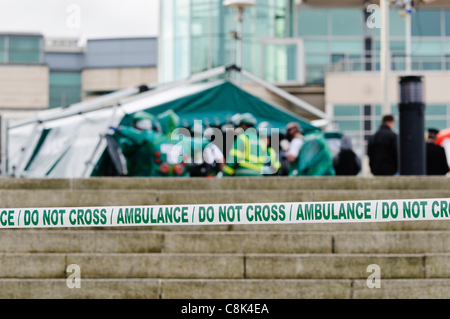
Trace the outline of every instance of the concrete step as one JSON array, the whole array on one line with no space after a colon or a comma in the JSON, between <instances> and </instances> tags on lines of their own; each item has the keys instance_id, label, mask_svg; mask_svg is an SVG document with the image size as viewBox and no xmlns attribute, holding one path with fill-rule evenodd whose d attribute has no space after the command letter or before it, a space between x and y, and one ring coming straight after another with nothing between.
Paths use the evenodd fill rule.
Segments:
<instances>
[{"instance_id":1,"label":"concrete step","mask_svg":"<svg viewBox=\"0 0 450 319\"><path fill-rule=\"evenodd\" d=\"M66 279L0 279L0 299L162 299L378 299L382 298L391 299L450 299L450 279L417 279L393 280L381 279L381 289L369 289L365 280L198 280L158 279L81 279L81 289L68 289Z\"/></svg>"},{"instance_id":2,"label":"concrete step","mask_svg":"<svg viewBox=\"0 0 450 319\"><path fill-rule=\"evenodd\" d=\"M424 191L416 190L399 190L391 191L357 190L331 191L313 190L309 191L295 190L254 190L198 191L154 191L132 190L37 190L30 191L21 190L2 190L0 194L0 205L4 208L41 208L66 207L113 206L167 205L212 204L234 204L257 203L313 202L371 200L450 198L450 190L428 190Z\"/></svg>"},{"instance_id":3,"label":"concrete step","mask_svg":"<svg viewBox=\"0 0 450 319\"><path fill-rule=\"evenodd\" d=\"M163 232L141 231L55 231L51 230L33 231L19 231L0 231L0 252L7 253L151 253L234 254L239 253L256 254L395 254L450 253L450 232L429 231L403 232Z\"/></svg>"},{"instance_id":4,"label":"concrete step","mask_svg":"<svg viewBox=\"0 0 450 319\"><path fill-rule=\"evenodd\" d=\"M291 190L362 190L366 189L377 190L450 190L450 184L446 177L384 177L370 178L348 177L322 177L318 178L304 177L294 178L282 177L264 178L231 178L215 179L193 178L188 179L168 178L101 178L79 179L22 179L4 178L0 179L0 189L9 190L25 189L82 190L88 189L95 190L128 190L132 189L139 190L252 190L278 190L282 189Z\"/></svg>"},{"instance_id":5,"label":"concrete step","mask_svg":"<svg viewBox=\"0 0 450 319\"><path fill-rule=\"evenodd\" d=\"M161 254L16 254L0 254L0 278L40 279L45 278L67 278L66 269L68 265L77 264L81 269L82 278L100 279L111 278L150 278L173 279L364 279L368 277L367 268L370 264L380 265L382 278L391 279L450 278L450 254L328 254L322 255L294 254Z\"/></svg>"},{"instance_id":6,"label":"concrete step","mask_svg":"<svg viewBox=\"0 0 450 319\"><path fill-rule=\"evenodd\" d=\"M195 253L220 253L297 254L307 253L312 254L406 254L435 253L450 253L450 231L381 232L231 232L192 232L124 231L114 231L34 230L30 231L14 230L0 232L0 252L9 253Z\"/></svg>"}]
</instances>

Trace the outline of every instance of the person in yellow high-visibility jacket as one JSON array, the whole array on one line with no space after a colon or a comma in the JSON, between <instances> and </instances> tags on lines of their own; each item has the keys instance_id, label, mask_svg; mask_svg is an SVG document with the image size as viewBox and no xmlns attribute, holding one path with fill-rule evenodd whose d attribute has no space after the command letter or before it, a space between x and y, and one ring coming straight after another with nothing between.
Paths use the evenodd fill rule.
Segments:
<instances>
[{"instance_id":1,"label":"person in yellow high-visibility jacket","mask_svg":"<svg viewBox=\"0 0 450 319\"><path fill-rule=\"evenodd\" d=\"M232 148L229 153L226 165L224 167L223 172L224 176L246 176L261 177L264 173L264 165L268 162L267 145L259 138L255 129L257 122L256 118L251 113L241 115L239 122L239 127L245 131L238 135Z\"/></svg>"},{"instance_id":2,"label":"person in yellow high-visibility jacket","mask_svg":"<svg viewBox=\"0 0 450 319\"><path fill-rule=\"evenodd\" d=\"M271 124L267 122L263 122L258 126L258 130L259 136L267 146L267 154L269 159L265 165L263 175L268 176L275 176L280 175L282 165L281 165L278 153L272 146L272 132L273 128ZM279 135L278 137L278 141L277 145L279 145Z\"/></svg>"}]
</instances>

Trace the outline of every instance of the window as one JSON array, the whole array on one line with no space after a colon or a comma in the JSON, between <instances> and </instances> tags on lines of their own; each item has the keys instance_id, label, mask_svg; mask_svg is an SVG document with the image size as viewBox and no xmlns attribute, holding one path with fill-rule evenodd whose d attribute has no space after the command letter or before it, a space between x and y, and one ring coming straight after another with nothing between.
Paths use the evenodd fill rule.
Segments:
<instances>
[{"instance_id":1,"label":"window","mask_svg":"<svg viewBox=\"0 0 450 319\"><path fill-rule=\"evenodd\" d=\"M81 73L65 72L51 72L49 78L49 108L54 108L62 106L67 106L81 101Z\"/></svg>"},{"instance_id":2,"label":"window","mask_svg":"<svg viewBox=\"0 0 450 319\"><path fill-rule=\"evenodd\" d=\"M300 9L298 12L298 36L324 36L328 35L328 10L314 9Z\"/></svg>"},{"instance_id":3,"label":"window","mask_svg":"<svg viewBox=\"0 0 450 319\"><path fill-rule=\"evenodd\" d=\"M262 39L263 62L261 68L265 79L270 82L279 83L298 83L305 84L304 57L300 54L297 53L303 51L304 44L301 39L281 39L274 38L270 39ZM250 57L255 61L255 54Z\"/></svg>"},{"instance_id":4,"label":"window","mask_svg":"<svg viewBox=\"0 0 450 319\"><path fill-rule=\"evenodd\" d=\"M11 36L9 39L8 62L19 63L40 63L41 59L41 39L38 37L15 37Z\"/></svg>"},{"instance_id":5,"label":"window","mask_svg":"<svg viewBox=\"0 0 450 319\"><path fill-rule=\"evenodd\" d=\"M450 10L445 10L445 15L444 13L445 19L445 34L446 36L450 36Z\"/></svg>"},{"instance_id":6,"label":"window","mask_svg":"<svg viewBox=\"0 0 450 319\"><path fill-rule=\"evenodd\" d=\"M364 11L361 9L331 9L332 29L332 35L339 36L362 36L363 34Z\"/></svg>"},{"instance_id":7,"label":"window","mask_svg":"<svg viewBox=\"0 0 450 319\"><path fill-rule=\"evenodd\" d=\"M0 63L4 63L6 62L5 45L5 37L0 37Z\"/></svg>"},{"instance_id":8,"label":"window","mask_svg":"<svg viewBox=\"0 0 450 319\"><path fill-rule=\"evenodd\" d=\"M289 82L295 82L297 79L297 45L293 44L279 45L281 44L267 44L265 47L265 64L265 77L267 81L272 82L278 83Z\"/></svg>"},{"instance_id":9,"label":"window","mask_svg":"<svg viewBox=\"0 0 450 319\"><path fill-rule=\"evenodd\" d=\"M412 15L412 36L441 36L441 14L440 10L435 10L419 9L416 13Z\"/></svg>"},{"instance_id":10,"label":"window","mask_svg":"<svg viewBox=\"0 0 450 319\"><path fill-rule=\"evenodd\" d=\"M358 105L336 105L334 108L334 115L337 116L360 116L361 114L360 106Z\"/></svg>"}]
</instances>

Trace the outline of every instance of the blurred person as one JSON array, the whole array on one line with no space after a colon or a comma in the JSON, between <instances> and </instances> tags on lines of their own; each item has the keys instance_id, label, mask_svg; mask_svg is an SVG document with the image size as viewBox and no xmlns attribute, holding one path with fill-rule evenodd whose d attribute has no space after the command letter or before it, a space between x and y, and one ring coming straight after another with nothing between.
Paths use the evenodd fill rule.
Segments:
<instances>
[{"instance_id":1,"label":"blurred person","mask_svg":"<svg viewBox=\"0 0 450 319\"><path fill-rule=\"evenodd\" d=\"M446 154L445 149L438 145L436 145L436 140L439 133L438 129L428 129L428 138L426 142L426 145L427 175L432 176L441 176L449 174L449 168Z\"/></svg>"},{"instance_id":2,"label":"blurred person","mask_svg":"<svg viewBox=\"0 0 450 319\"><path fill-rule=\"evenodd\" d=\"M327 141L323 134L316 132L305 135L303 142L303 145L296 160L291 165L289 176L335 176L335 171L333 165L333 157Z\"/></svg>"},{"instance_id":3,"label":"blurred person","mask_svg":"<svg viewBox=\"0 0 450 319\"><path fill-rule=\"evenodd\" d=\"M272 131L273 127L267 122L262 122L258 127L258 131L260 139L267 145L267 154L269 158L267 162L264 166L264 176L274 176L279 175L281 167L282 166L280 162L279 157L276 150L272 148Z\"/></svg>"},{"instance_id":4,"label":"blurred person","mask_svg":"<svg viewBox=\"0 0 450 319\"><path fill-rule=\"evenodd\" d=\"M140 125L141 117L145 117L149 121L151 115L144 112L138 112L133 117L133 126L122 125L116 128L111 127L120 138L120 145L124 154L127 159L127 167L129 176L138 177L165 176L188 176L189 170L187 162L190 151L190 146L186 143L173 140L172 135L179 126L180 119L171 109L157 116L157 120L161 129L161 133L153 131L150 127L147 122L146 126ZM174 147L182 148L180 151Z\"/></svg>"},{"instance_id":5,"label":"blurred person","mask_svg":"<svg viewBox=\"0 0 450 319\"><path fill-rule=\"evenodd\" d=\"M238 130L242 131L237 137L229 153L226 165L224 167L223 172L224 176L248 176L259 177L263 176L263 169L266 162L267 146L265 142L261 140L257 134L255 127L258 124L256 119L251 113L247 113L240 116L238 122Z\"/></svg>"},{"instance_id":6,"label":"blurred person","mask_svg":"<svg viewBox=\"0 0 450 319\"><path fill-rule=\"evenodd\" d=\"M373 175L378 176L392 176L398 174L398 136L392 131L394 127L395 123L394 117L391 115L387 115L383 117L382 123L377 133L369 140L368 149L368 154L370 161L370 167Z\"/></svg>"},{"instance_id":7,"label":"blurred person","mask_svg":"<svg viewBox=\"0 0 450 319\"><path fill-rule=\"evenodd\" d=\"M350 137L344 135L341 140L340 152L334 157L333 161L333 165L337 176L356 176L361 170L361 162L357 155L356 155L352 149L352 141Z\"/></svg>"},{"instance_id":8,"label":"blurred person","mask_svg":"<svg viewBox=\"0 0 450 319\"><path fill-rule=\"evenodd\" d=\"M287 158L291 164L295 162L297 159L304 142L303 141L303 136L301 133L301 128L300 124L296 122L291 122L293 123L289 123L286 127L286 137L290 143L288 151L286 153Z\"/></svg>"},{"instance_id":9,"label":"blurred person","mask_svg":"<svg viewBox=\"0 0 450 319\"><path fill-rule=\"evenodd\" d=\"M221 177L224 165L225 165L225 159L222 152L212 141L214 134L214 129L210 128L203 131L204 127L200 123L195 123L193 129L193 163L191 167L191 176L194 177L215 177L213 176Z\"/></svg>"}]
</instances>

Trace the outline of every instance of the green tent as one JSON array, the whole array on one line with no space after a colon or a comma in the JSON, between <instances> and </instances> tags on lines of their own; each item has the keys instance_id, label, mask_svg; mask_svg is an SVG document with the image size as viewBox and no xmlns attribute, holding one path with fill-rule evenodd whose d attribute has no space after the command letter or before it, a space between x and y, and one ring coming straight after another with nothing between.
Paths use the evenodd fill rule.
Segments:
<instances>
[{"instance_id":1,"label":"green tent","mask_svg":"<svg viewBox=\"0 0 450 319\"><path fill-rule=\"evenodd\" d=\"M192 127L195 120L201 120L208 125L215 126L224 125L230 120L232 116L238 113L252 113L257 119L259 123L266 121L270 123L275 128L283 130L288 123L293 122L299 122L305 134L319 129L308 123L308 121L293 113L275 106L271 105L248 93L242 90L230 82L221 82L221 83L206 90L146 109L145 111L156 116L168 110L172 109L183 120L184 126ZM125 116L121 124L124 125L131 125L133 113Z\"/></svg>"}]
</instances>

